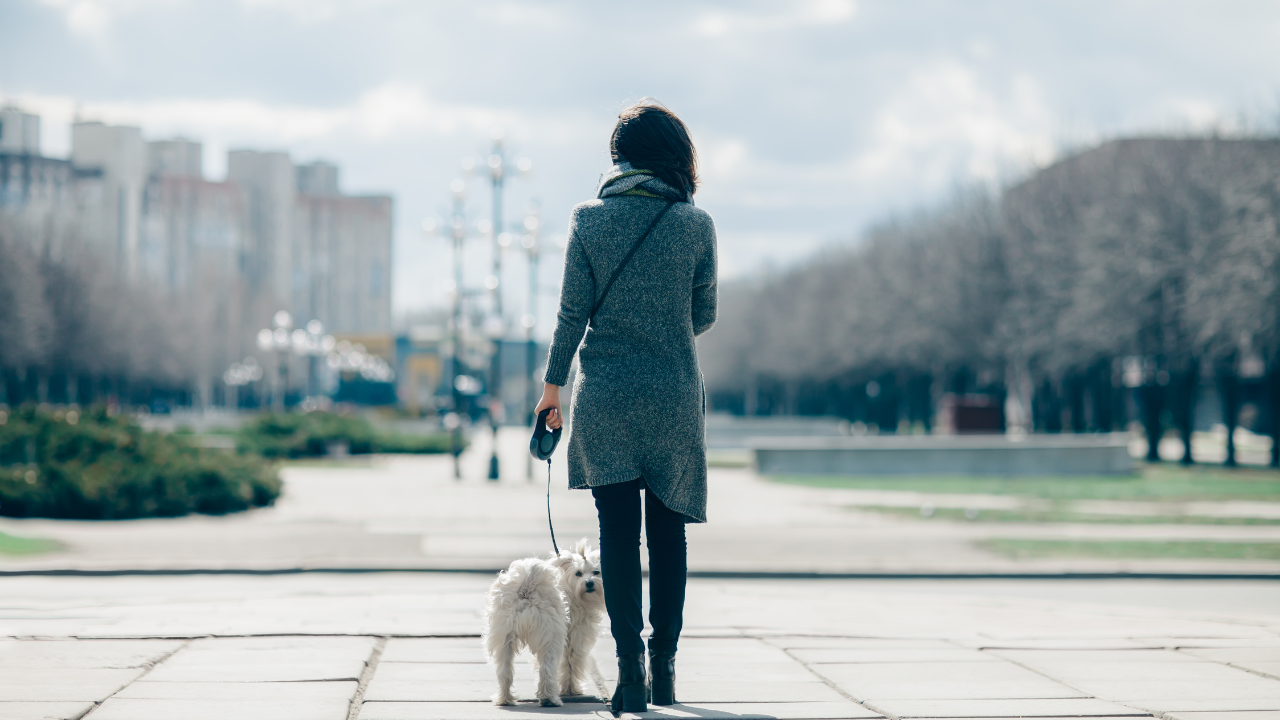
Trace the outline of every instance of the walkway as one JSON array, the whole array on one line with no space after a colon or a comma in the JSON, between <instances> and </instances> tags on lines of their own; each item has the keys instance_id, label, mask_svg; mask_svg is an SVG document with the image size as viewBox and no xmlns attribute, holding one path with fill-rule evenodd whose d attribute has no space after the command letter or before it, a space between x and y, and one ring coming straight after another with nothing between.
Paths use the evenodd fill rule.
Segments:
<instances>
[{"instance_id":1,"label":"walkway","mask_svg":"<svg viewBox=\"0 0 1280 720\"><path fill-rule=\"evenodd\" d=\"M861 581L693 580L678 666L680 706L649 713L652 718L794 718L1161 717L1167 720L1262 720L1280 715L1280 583L1260 581ZM495 685L480 651L481 608L488 577L467 574L377 573L334 575L81 578L21 577L0 580L0 640L0 719L87 718L94 720L267 720L412 720L611 717L600 703L574 703L561 709L497 708L486 702ZM595 653L606 675L612 676L612 642L605 633ZM517 692L532 692L532 672L526 663L518 673Z\"/></svg>"}]
</instances>

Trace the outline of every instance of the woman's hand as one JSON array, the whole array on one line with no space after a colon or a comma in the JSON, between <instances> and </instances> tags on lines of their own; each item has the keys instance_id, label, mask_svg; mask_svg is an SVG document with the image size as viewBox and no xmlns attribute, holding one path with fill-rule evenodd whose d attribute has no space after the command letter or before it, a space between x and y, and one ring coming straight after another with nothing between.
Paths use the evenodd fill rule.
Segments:
<instances>
[{"instance_id":1,"label":"woman's hand","mask_svg":"<svg viewBox=\"0 0 1280 720\"><path fill-rule=\"evenodd\" d=\"M535 417L545 409L552 408L548 415L546 425L551 430L559 429L563 424L559 392L561 387L550 383L545 383L542 396L534 411Z\"/></svg>"}]
</instances>

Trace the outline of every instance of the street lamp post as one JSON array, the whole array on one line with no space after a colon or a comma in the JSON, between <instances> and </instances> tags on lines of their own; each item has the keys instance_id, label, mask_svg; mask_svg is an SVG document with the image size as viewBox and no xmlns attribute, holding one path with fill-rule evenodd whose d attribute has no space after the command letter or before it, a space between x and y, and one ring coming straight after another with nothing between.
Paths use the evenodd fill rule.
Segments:
<instances>
[{"instance_id":1,"label":"street lamp post","mask_svg":"<svg viewBox=\"0 0 1280 720\"><path fill-rule=\"evenodd\" d=\"M465 182L456 178L451 185L453 193L453 211L451 219L451 235L453 244L452 329L452 351L450 384L454 421L451 430L451 453L454 460L455 479L461 479L460 458L463 446L462 410L463 406L462 389L459 385L459 378L462 374L461 356L462 350L462 309L464 275L463 270L463 246L466 236L465 203Z\"/></svg>"},{"instance_id":2,"label":"street lamp post","mask_svg":"<svg viewBox=\"0 0 1280 720\"><path fill-rule=\"evenodd\" d=\"M499 480L498 433L502 412L502 341L506 329L503 315L501 278L503 252L512 242L511 234L503 232L503 212L502 201L508 163L504 151L501 130L495 130L493 134L493 149L486 161L492 188L492 230L494 238L492 274L485 281L492 294L492 326L490 332L494 348L490 361L489 399L490 403L489 412L492 434L492 451L490 460L488 478L492 481ZM528 158L520 158L515 165L521 173L528 173L532 165Z\"/></svg>"},{"instance_id":3,"label":"street lamp post","mask_svg":"<svg viewBox=\"0 0 1280 720\"><path fill-rule=\"evenodd\" d=\"M521 245L528 255L528 298L526 312L521 321L526 333L525 398L528 411L526 416L528 424L532 425L535 420L533 410L537 403L536 384L533 376L536 362L536 344L534 334L537 318L538 272L539 247L537 241L540 222L536 206L532 206L524 222L525 233L521 238ZM526 476L530 481L533 477L533 468L532 455L526 456Z\"/></svg>"},{"instance_id":4,"label":"street lamp post","mask_svg":"<svg viewBox=\"0 0 1280 720\"><path fill-rule=\"evenodd\" d=\"M288 356L286 352L291 346L290 328L292 327L292 317L288 311L280 310L273 315L274 330L266 327L258 331L257 340L259 348L264 351L274 350L277 369L275 387L273 391L273 409L277 412L283 412L285 408L285 396L288 386Z\"/></svg>"}]
</instances>

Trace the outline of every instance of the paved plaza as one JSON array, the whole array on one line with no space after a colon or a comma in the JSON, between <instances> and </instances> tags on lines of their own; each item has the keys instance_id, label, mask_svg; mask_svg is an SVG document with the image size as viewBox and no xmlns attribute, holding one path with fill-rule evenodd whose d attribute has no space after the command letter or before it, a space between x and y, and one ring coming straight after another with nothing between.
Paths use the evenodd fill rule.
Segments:
<instances>
[{"instance_id":1,"label":"paved plaza","mask_svg":"<svg viewBox=\"0 0 1280 720\"><path fill-rule=\"evenodd\" d=\"M1259 581L1059 580L693 580L678 665L680 706L654 709L653 718L802 718L1157 717L1182 720L1257 720L1280 717L1280 583ZM494 707L486 701L495 684L480 650L481 608L488 577L453 573L313 574L284 576L84 577L13 577L0 582L0 718L166 719L430 720L544 717L611 717L599 702L576 702L559 709ZM606 631L596 649L600 668L613 679L612 643ZM526 661L517 674L517 693L532 694L534 675Z\"/></svg>"}]
</instances>

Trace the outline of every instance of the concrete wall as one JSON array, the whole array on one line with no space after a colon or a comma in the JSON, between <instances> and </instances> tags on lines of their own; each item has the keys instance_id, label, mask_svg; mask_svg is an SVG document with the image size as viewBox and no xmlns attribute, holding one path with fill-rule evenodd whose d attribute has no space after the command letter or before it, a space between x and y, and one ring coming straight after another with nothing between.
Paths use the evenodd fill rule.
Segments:
<instances>
[{"instance_id":1,"label":"concrete wall","mask_svg":"<svg viewBox=\"0 0 1280 720\"><path fill-rule=\"evenodd\" d=\"M950 436L791 438L757 439L752 447L756 469L763 474L895 475L1123 475L1134 473L1135 465L1128 453L1128 433L1090 435L1033 435L1015 439L1005 436L964 437Z\"/></svg>"}]
</instances>

